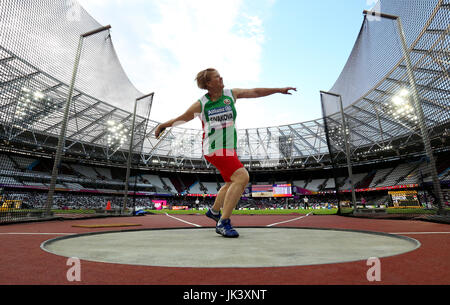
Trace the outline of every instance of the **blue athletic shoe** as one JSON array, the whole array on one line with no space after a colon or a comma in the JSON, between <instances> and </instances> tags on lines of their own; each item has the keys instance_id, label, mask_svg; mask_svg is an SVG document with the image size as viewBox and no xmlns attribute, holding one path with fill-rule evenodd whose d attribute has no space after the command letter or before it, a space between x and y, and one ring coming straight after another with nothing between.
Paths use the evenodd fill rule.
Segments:
<instances>
[{"instance_id":1,"label":"blue athletic shoe","mask_svg":"<svg viewBox=\"0 0 450 305\"><path fill-rule=\"evenodd\" d=\"M225 237L234 238L239 237L239 235L237 231L233 229L233 228L231 224L230 219L221 219L216 226L216 233L220 234Z\"/></svg>"},{"instance_id":2,"label":"blue athletic shoe","mask_svg":"<svg viewBox=\"0 0 450 305\"><path fill-rule=\"evenodd\" d=\"M212 219L217 223L220 219L221 218L221 214L219 210L219 214L215 215L212 213L211 209L207 209L209 210L204 214L208 217Z\"/></svg>"}]
</instances>

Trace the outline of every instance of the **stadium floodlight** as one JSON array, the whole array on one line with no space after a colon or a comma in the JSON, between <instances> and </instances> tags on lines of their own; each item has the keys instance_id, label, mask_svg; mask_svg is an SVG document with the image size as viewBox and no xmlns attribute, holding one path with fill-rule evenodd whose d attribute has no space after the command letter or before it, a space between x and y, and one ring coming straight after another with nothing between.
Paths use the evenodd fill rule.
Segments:
<instances>
[{"instance_id":1,"label":"stadium floodlight","mask_svg":"<svg viewBox=\"0 0 450 305\"><path fill-rule=\"evenodd\" d=\"M122 147L125 143L127 139L131 136L131 134L127 128L125 127L123 123L119 123L111 120L107 122L107 145L108 149L112 149L112 150L116 151Z\"/></svg>"},{"instance_id":2,"label":"stadium floodlight","mask_svg":"<svg viewBox=\"0 0 450 305\"><path fill-rule=\"evenodd\" d=\"M411 127L416 127L418 122L418 116L417 116L414 108L411 104L409 98L410 92L406 89L401 89L397 94L393 96L391 100L385 103L387 109L387 113L391 116L398 121L402 121L407 124L413 126Z\"/></svg>"},{"instance_id":3,"label":"stadium floodlight","mask_svg":"<svg viewBox=\"0 0 450 305\"><path fill-rule=\"evenodd\" d=\"M409 90L403 88L403 90L402 88L399 92L399 96L404 97L408 96L410 94Z\"/></svg>"},{"instance_id":4,"label":"stadium floodlight","mask_svg":"<svg viewBox=\"0 0 450 305\"><path fill-rule=\"evenodd\" d=\"M49 97L43 93L39 91L34 91L26 87L22 87L21 90L20 98L19 98L15 109L14 118L15 123L12 125L15 127L22 130L25 130L34 123L48 116L58 108L58 105Z\"/></svg>"},{"instance_id":5,"label":"stadium floodlight","mask_svg":"<svg viewBox=\"0 0 450 305\"><path fill-rule=\"evenodd\" d=\"M49 190L46 205L46 211L45 213L48 217L51 213L51 208L53 204L53 197L55 189L56 181L60 165L62 153L63 149L65 145L65 139L68 122L70 107L72 100L74 90L75 82L77 75L82 52L83 44L84 39L90 36L110 29L112 27L108 25L80 35L79 40L71 81L69 89L68 96L65 106L61 129L58 140L57 150L55 154L55 158L54 162Z\"/></svg>"},{"instance_id":6,"label":"stadium floodlight","mask_svg":"<svg viewBox=\"0 0 450 305\"><path fill-rule=\"evenodd\" d=\"M406 70L410 85L412 98L414 107L414 116L416 119L420 129L423 143L425 148L428 164L431 174L438 207L438 214L442 214L443 212L442 208L443 198L439 179L437 173L436 165L432 150L427 128L425 122L425 118L419 94L416 86L416 82L412 63L406 38L401 19L401 17L373 11L364 10L362 14L366 15L377 16L388 19L395 20L397 24L397 28L399 36L406 65ZM401 94L405 95L407 91L401 90Z\"/></svg>"}]
</instances>

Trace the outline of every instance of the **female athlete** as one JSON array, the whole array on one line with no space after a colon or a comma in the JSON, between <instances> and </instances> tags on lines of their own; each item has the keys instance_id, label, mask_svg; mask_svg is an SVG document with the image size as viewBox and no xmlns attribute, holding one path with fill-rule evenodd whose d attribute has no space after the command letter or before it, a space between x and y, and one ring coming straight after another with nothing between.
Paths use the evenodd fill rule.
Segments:
<instances>
[{"instance_id":1,"label":"female athlete","mask_svg":"<svg viewBox=\"0 0 450 305\"><path fill-rule=\"evenodd\" d=\"M296 88L289 87L283 88L228 89L224 88L223 79L216 69L210 68L198 73L196 79L198 87L208 92L188 108L185 113L158 126L155 131L155 137L159 138L164 129L182 124L192 120L197 116L201 118L203 133L203 154L206 160L216 167L225 181L225 185L219 190L213 206L207 211L206 216L216 221L216 232L225 237L239 237L238 232L232 227L230 218L249 181L249 174L239 159L236 152L237 146L237 133L235 125L237 115L235 106L237 99L256 98L263 97L278 93L291 95L290 90L296 91Z\"/></svg>"}]
</instances>

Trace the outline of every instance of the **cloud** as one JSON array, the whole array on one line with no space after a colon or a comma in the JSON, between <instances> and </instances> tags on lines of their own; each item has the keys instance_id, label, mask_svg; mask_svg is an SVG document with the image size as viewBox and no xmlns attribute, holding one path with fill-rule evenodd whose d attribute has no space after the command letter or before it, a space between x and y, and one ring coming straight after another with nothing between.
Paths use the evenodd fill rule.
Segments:
<instances>
[{"instance_id":1,"label":"cloud","mask_svg":"<svg viewBox=\"0 0 450 305\"><path fill-rule=\"evenodd\" d=\"M224 78L227 87L259 80L261 68L261 56L263 37L262 23L257 16L251 16L241 12L242 0L221 1L201 0L196 1L170 0L157 2L156 7L160 17L158 22L149 21L146 27L149 34L141 46L142 54L141 59L145 66L151 67L153 71L149 76L148 83L154 85L157 93L153 110L156 117L165 120L178 115L199 98L204 92L198 89L194 81L197 72L206 68L213 67L218 69ZM198 122L189 123L189 127L199 127Z\"/></svg>"},{"instance_id":2,"label":"cloud","mask_svg":"<svg viewBox=\"0 0 450 305\"><path fill-rule=\"evenodd\" d=\"M244 4L244 0L199 0L191 1L179 0L147 1L137 0L126 2L119 0L81 0L81 4L96 17L95 11L104 18L108 18L107 9L116 10L120 7L124 13L115 15L113 22L113 40L125 70L136 87L144 93L155 92L155 96L151 118L157 121L165 121L181 114L205 92L196 87L194 79L197 73L205 68L216 67L224 78L225 87L244 87L258 82L260 78L262 49L265 40L263 19L247 10L249 6ZM200 128L199 121L184 124L183 127ZM133 9L125 10L127 5L133 6Z\"/></svg>"}]
</instances>

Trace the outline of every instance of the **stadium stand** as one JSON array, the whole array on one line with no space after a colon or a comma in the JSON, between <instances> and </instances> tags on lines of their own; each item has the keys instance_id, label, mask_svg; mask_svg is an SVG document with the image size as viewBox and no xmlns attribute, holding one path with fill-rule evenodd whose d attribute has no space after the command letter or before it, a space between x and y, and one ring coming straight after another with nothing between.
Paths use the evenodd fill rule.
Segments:
<instances>
[{"instance_id":1,"label":"stadium stand","mask_svg":"<svg viewBox=\"0 0 450 305\"><path fill-rule=\"evenodd\" d=\"M380 184L384 182L389 175L393 172L394 168L388 168L384 169L381 169L377 170L375 175L372 180L372 181L369 186L371 188L379 186Z\"/></svg>"},{"instance_id":2,"label":"stadium stand","mask_svg":"<svg viewBox=\"0 0 450 305\"><path fill-rule=\"evenodd\" d=\"M182 193L184 191L185 187L182 182L178 174L179 173L175 173L175 174L168 178L173 186L174 187L174 191L178 193Z\"/></svg>"},{"instance_id":3,"label":"stadium stand","mask_svg":"<svg viewBox=\"0 0 450 305\"><path fill-rule=\"evenodd\" d=\"M102 168L98 167L93 169L97 172L98 176L99 177L104 180L108 179L112 179L112 177L111 170L106 168Z\"/></svg>"},{"instance_id":4,"label":"stadium stand","mask_svg":"<svg viewBox=\"0 0 450 305\"><path fill-rule=\"evenodd\" d=\"M113 177L111 169L86 165L65 164L65 168L74 170L72 175L61 175L56 188L60 190L57 194L56 208L85 208L89 206L93 208L104 206L105 202L111 201L116 208L120 208L122 203L120 194L123 183L123 177L117 176L113 179L99 179L99 173ZM44 168L45 160L25 158L26 163L13 162L12 160L25 160L19 157L0 155L12 168L8 170L2 170L1 182L9 196L22 197L25 203L34 207L40 207L44 205L50 177L50 172L23 170L28 161L40 161L40 171ZM164 193L166 187L173 188L175 192L166 192L166 194L182 194L177 190L182 190L180 180L182 175L185 182L201 178L190 185L189 194L206 194L213 195L217 194L217 189L221 184L216 175L201 175L184 173L181 175L168 177L163 174L138 174L138 189L151 188L155 182L154 193ZM422 160L412 162L402 163L382 169L376 171L369 171L355 174L354 178L358 186L361 186L361 181L371 176L378 179L379 183L370 183L376 187L391 186L406 184L414 184L420 182L420 172L426 165ZM265 198L242 200L240 204L240 208L279 208L299 206L303 204L303 196L294 194L287 204L285 199ZM333 190L333 180L328 177L329 173L316 170L315 174L321 174L326 178L295 179L295 174L291 180L272 179L277 185L291 181L294 186L305 187L314 192ZM385 205L389 200L386 190L377 193L369 192L361 196L374 205ZM321 194L309 196L311 206L316 207L335 202L334 198ZM173 205L182 205L195 206L195 199L183 197L171 197ZM449 176L450 172L445 161L439 168L446 168L440 172L440 177L444 182ZM259 184L269 184L264 175L259 176L253 173L252 180ZM342 177L338 180L342 185L342 189L350 189L349 179ZM206 207L213 203L213 198L201 198L199 204ZM149 205L149 198L136 197L138 203ZM429 202L434 202L432 197L421 194L420 198ZM304 175L309 173L296 172L296 175ZM23 190L19 187L27 187L28 191ZM178 183L179 187L175 187L174 183ZM92 197L93 190L96 195ZM116 194L113 198L110 194ZM253 184L249 184L250 189ZM13 185L15 190L11 189Z\"/></svg>"},{"instance_id":5,"label":"stadium stand","mask_svg":"<svg viewBox=\"0 0 450 305\"><path fill-rule=\"evenodd\" d=\"M142 181L145 183L150 184L162 190L164 190L164 185L159 176L157 175L141 175Z\"/></svg>"},{"instance_id":6,"label":"stadium stand","mask_svg":"<svg viewBox=\"0 0 450 305\"><path fill-rule=\"evenodd\" d=\"M11 156L11 158L16 166L16 168L23 170L31 170L36 161L35 159L27 158L19 156Z\"/></svg>"},{"instance_id":7,"label":"stadium stand","mask_svg":"<svg viewBox=\"0 0 450 305\"><path fill-rule=\"evenodd\" d=\"M162 177L160 176L161 179L168 191L170 191L172 193L177 193L177 189L176 188L173 184L171 179L166 177Z\"/></svg>"},{"instance_id":8,"label":"stadium stand","mask_svg":"<svg viewBox=\"0 0 450 305\"><path fill-rule=\"evenodd\" d=\"M355 188L368 188L371 184L376 174L376 170L372 170L364 176L360 181L355 184ZM350 186L348 183L348 188L349 190ZM346 187L345 189L347 189ZM347 179L348 181L348 178Z\"/></svg>"},{"instance_id":9,"label":"stadium stand","mask_svg":"<svg viewBox=\"0 0 450 305\"><path fill-rule=\"evenodd\" d=\"M192 184L189 188L189 193L192 194L203 194L204 192L201 187L200 181L197 180L197 181Z\"/></svg>"},{"instance_id":10,"label":"stadium stand","mask_svg":"<svg viewBox=\"0 0 450 305\"><path fill-rule=\"evenodd\" d=\"M303 188L305 187L306 181L304 180L294 180L293 183L293 185L298 187Z\"/></svg>"},{"instance_id":11,"label":"stadium stand","mask_svg":"<svg viewBox=\"0 0 450 305\"><path fill-rule=\"evenodd\" d=\"M353 177L353 181L354 186L356 189L358 185L362 185L359 183L361 182L363 178L367 176L368 175L364 173L362 174L354 174ZM344 190L350 190L351 188L351 183L350 178L345 178L342 184L341 188Z\"/></svg>"},{"instance_id":12,"label":"stadium stand","mask_svg":"<svg viewBox=\"0 0 450 305\"><path fill-rule=\"evenodd\" d=\"M218 192L218 187L217 182L203 182L202 184L205 186L207 194L217 194Z\"/></svg>"},{"instance_id":13,"label":"stadium stand","mask_svg":"<svg viewBox=\"0 0 450 305\"><path fill-rule=\"evenodd\" d=\"M63 111L73 70L72 61L75 57L80 35L102 26L81 8L80 22L67 22L71 1L31 1L10 0L0 2L0 71L0 119L0 195L11 198L22 197L25 205L43 208L51 179ZM354 48L347 63L331 91L341 93L345 108L345 116L351 126L350 146L355 188L365 190L357 193L359 203L362 196L376 204L386 203L389 199L387 188L405 186L419 193L421 199L434 203L432 177L426 165L422 138L415 121L409 117L394 117L390 100L408 86L405 64L396 31L390 22L369 23L365 18ZM108 145L107 126L109 120L130 124L132 113L116 106L142 95L125 74L117 57L109 33L103 31L99 39L89 41L80 69L73 104L70 109L62 163L58 165L54 207L102 208L109 200L115 208L121 208L124 189L128 148ZM307 192L312 206L337 202L333 189L350 190L345 158L333 160L332 153L342 151L342 133L336 124L342 116L330 103L330 111L320 119L286 125L238 130L238 150L241 160L249 171L252 184L291 183ZM399 0L382 1L384 13L401 16L414 65L413 69L418 78L419 93L436 160L436 168L444 193L448 194L450 171L449 147L448 68L435 62L449 56L444 41L448 40L448 1L426 0L410 0L407 7ZM166 198L171 205L208 206L214 200L206 197L191 198L179 194L216 194L218 185L224 185L220 176L201 156L201 130L173 127L160 142L149 132L143 139L143 150L132 152L141 161L131 173L129 186L135 202L149 206L149 198ZM246 207L287 207L301 204L305 194L299 193L288 199L248 199L239 203ZM148 130L153 130L160 123L148 119ZM260 147L272 147L262 156L256 153ZM334 121L336 128L325 130L325 124ZM26 97L34 100L27 106L21 102ZM147 123L144 117L136 115L138 123ZM343 202L348 202L350 197L347 191L343 196ZM42 11L59 13L42 15ZM330 136L335 143L328 146ZM65 48L53 48L58 44Z\"/></svg>"},{"instance_id":14,"label":"stadium stand","mask_svg":"<svg viewBox=\"0 0 450 305\"><path fill-rule=\"evenodd\" d=\"M311 180L305 187L307 189L313 191L319 191L319 186L324 183L326 179L313 179L315 180Z\"/></svg>"},{"instance_id":15,"label":"stadium stand","mask_svg":"<svg viewBox=\"0 0 450 305\"><path fill-rule=\"evenodd\" d=\"M80 165L74 165L76 164L72 165L71 166L75 172L79 174L83 177L87 178L98 179L99 177L96 171L91 167Z\"/></svg>"},{"instance_id":16,"label":"stadium stand","mask_svg":"<svg viewBox=\"0 0 450 305\"><path fill-rule=\"evenodd\" d=\"M407 164L401 164L396 167L390 171L389 170L388 175L384 176L380 182L375 186L378 187L382 187L396 185L397 180L401 177L405 176L411 169L411 165L406 163Z\"/></svg>"}]
</instances>

